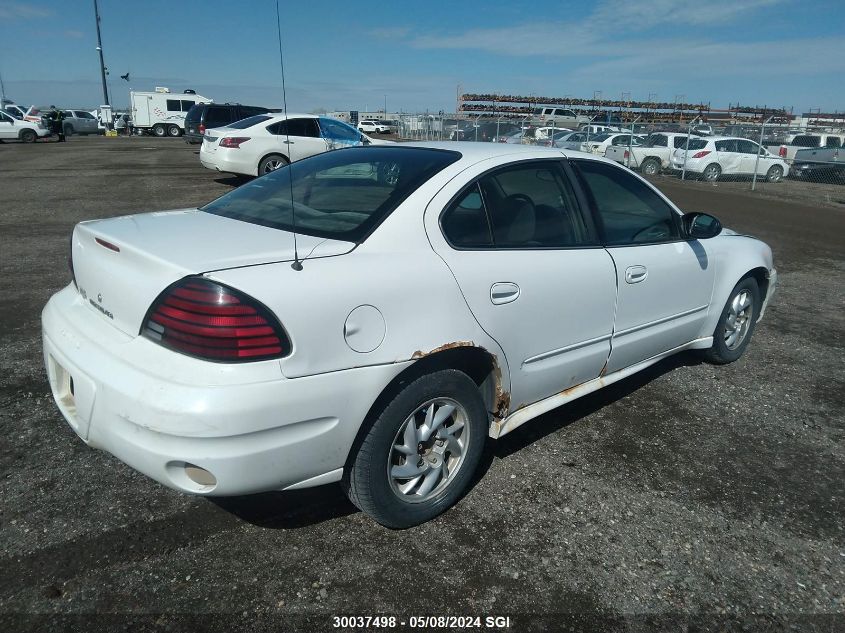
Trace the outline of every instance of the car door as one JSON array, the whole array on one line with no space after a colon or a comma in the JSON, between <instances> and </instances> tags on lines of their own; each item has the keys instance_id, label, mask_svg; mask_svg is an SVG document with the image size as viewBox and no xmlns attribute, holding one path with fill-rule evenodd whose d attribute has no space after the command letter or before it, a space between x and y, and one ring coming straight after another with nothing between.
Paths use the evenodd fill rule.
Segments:
<instances>
[{"instance_id":1,"label":"car door","mask_svg":"<svg viewBox=\"0 0 845 633\"><path fill-rule=\"evenodd\" d=\"M274 141L279 151L287 156L291 162L327 151L328 145L321 135L316 119L310 118L293 118L281 121L269 127L268 131L276 136Z\"/></svg>"},{"instance_id":2,"label":"car door","mask_svg":"<svg viewBox=\"0 0 845 633\"><path fill-rule=\"evenodd\" d=\"M715 142L715 146L718 164L719 164L723 174L736 174L741 173L742 165L742 155L739 151L738 146L739 139L724 139Z\"/></svg>"},{"instance_id":3,"label":"car door","mask_svg":"<svg viewBox=\"0 0 845 633\"><path fill-rule=\"evenodd\" d=\"M17 138L17 134L20 129L16 126L15 121L11 116L4 112L0 112L0 139L10 139Z\"/></svg>"},{"instance_id":4,"label":"car door","mask_svg":"<svg viewBox=\"0 0 845 633\"><path fill-rule=\"evenodd\" d=\"M618 293L615 321L607 372L619 370L689 342L698 336L708 312L714 281L714 265L702 242L682 240L680 215L653 187L621 166L597 161L574 160L580 179L592 204L605 246L615 264Z\"/></svg>"},{"instance_id":5,"label":"car door","mask_svg":"<svg viewBox=\"0 0 845 633\"><path fill-rule=\"evenodd\" d=\"M761 148L757 143L749 140L737 140L737 150L740 155L740 173L750 175L754 173L756 164L757 174L765 174L772 163L771 159L767 157L767 152L760 156L758 162L758 153Z\"/></svg>"},{"instance_id":6,"label":"car door","mask_svg":"<svg viewBox=\"0 0 845 633\"><path fill-rule=\"evenodd\" d=\"M583 214L570 183L566 180L564 161L555 159L526 161L496 168L474 166L438 193L426 209L425 224L433 248L450 267L477 322L504 350L511 380L511 411L532 403L598 376L609 355L616 287L612 258L600 247L589 214Z\"/></svg>"}]
</instances>

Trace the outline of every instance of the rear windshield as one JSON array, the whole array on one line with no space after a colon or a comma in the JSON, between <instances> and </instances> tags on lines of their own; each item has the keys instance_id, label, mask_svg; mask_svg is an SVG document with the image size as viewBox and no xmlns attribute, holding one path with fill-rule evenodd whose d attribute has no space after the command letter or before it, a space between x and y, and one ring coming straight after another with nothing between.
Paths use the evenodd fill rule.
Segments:
<instances>
[{"instance_id":1,"label":"rear windshield","mask_svg":"<svg viewBox=\"0 0 845 633\"><path fill-rule=\"evenodd\" d=\"M249 117L233 123L229 124L228 127L236 129L245 129L269 120L273 117L265 115L257 115L255 116Z\"/></svg>"},{"instance_id":2,"label":"rear windshield","mask_svg":"<svg viewBox=\"0 0 845 633\"><path fill-rule=\"evenodd\" d=\"M281 230L293 231L297 232L313 236L355 242L360 242L410 194L435 174L460 158L457 152L423 148L371 146L348 148L324 153L299 161L250 182L206 205L201 210L209 213Z\"/></svg>"},{"instance_id":3,"label":"rear windshield","mask_svg":"<svg viewBox=\"0 0 845 633\"><path fill-rule=\"evenodd\" d=\"M800 136L796 136L793 140L791 145L796 146L811 148L816 148L820 147L821 143L821 139L819 136L802 135Z\"/></svg>"},{"instance_id":4,"label":"rear windshield","mask_svg":"<svg viewBox=\"0 0 845 633\"><path fill-rule=\"evenodd\" d=\"M195 122L201 120L203 110L206 108L206 104L197 104L192 106L186 115L186 122Z\"/></svg>"}]
</instances>

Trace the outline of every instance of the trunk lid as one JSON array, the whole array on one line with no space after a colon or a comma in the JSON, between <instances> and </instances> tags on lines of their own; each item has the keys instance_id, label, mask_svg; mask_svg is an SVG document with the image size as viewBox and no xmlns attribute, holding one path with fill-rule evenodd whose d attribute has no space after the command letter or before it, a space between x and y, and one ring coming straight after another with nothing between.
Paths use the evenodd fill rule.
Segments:
<instances>
[{"instance_id":1,"label":"trunk lid","mask_svg":"<svg viewBox=\"0 0 845 633\"><path fill-rule=\"evenodd\" d=\"M150 305L167 286L188 275L223 269L294 260L294 235L289 232L260 226L191 209L134 215L81 223L74 229L72 244L73 268L78 289L91 312L129 335L137 335ZM347 253L355 247L354 243L296 234L299 255L311 259Z\"/></svg>"}]
</instances>

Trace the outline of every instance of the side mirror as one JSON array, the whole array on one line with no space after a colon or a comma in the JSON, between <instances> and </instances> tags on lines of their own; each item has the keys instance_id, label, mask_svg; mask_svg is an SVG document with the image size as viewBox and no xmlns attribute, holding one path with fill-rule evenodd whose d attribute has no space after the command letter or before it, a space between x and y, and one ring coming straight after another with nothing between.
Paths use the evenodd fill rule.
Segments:
<instances>
[{"instance_id":1,"label":"side mirror","mask_svg":"<svg viewBox=\"0 0 845 633\"><path fill-rule=\"evenodd\" d=\"M682 218L684 233L688 239L708 239L716 236L722 231L722 225L718 219L708 214L698 212L686 213Z\"/></svg>"}]
</instances>

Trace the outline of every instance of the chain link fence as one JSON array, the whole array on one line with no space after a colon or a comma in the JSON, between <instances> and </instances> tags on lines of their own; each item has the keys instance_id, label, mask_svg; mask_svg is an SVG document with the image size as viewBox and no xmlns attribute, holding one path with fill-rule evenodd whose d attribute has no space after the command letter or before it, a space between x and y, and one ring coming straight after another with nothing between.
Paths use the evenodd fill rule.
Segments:
<instances>
[{"instance_id":1,"label":"chain link fence","mask_svg":"<svg viewBox=\"0 0 845 633\"><path fill-rule=\"evenodd\" d=\"M548 128L568 125L570 129L598 138L608 126L637 135L645 143L650 133L663 131L690 135L691 148L685 148L684 160L675 164L669 159L656 174L646 174L657 179L680 179L730 190L745 190L764 195L835 205L845 205L845 126L836 126L796 128L781 124L726 124L706 123L698 119L676 124L644 124L636 122L610 124L601 120L559 123L551 119L540 124L525 116L438 112L434 114L401 114L396 124L399 139L413 141L440 140L446 141L513 142L527 144L550 145ZM639 165L627 163L636 170Z\"/></svg>"}]
</instances>

